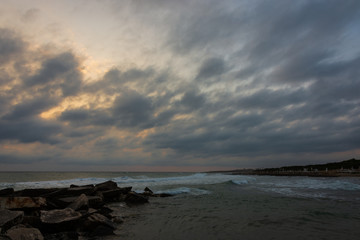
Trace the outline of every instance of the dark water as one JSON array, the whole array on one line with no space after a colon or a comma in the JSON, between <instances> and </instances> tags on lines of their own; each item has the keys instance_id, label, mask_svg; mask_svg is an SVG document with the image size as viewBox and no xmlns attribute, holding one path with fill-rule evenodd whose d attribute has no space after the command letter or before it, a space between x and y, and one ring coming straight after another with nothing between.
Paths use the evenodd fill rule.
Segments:
<instances>
[{"instance_id":1,"label":"dark water","mask_svg":"<svg viewBox=\"0 0 360 240\"><path fill-rule=\"evenodd\" d=\"M0 173L0 188L11 186L16 188L33 187L65 186L72 183L77 184L95 183L111 179L117 182L121 186L133 186L135 190L141 191L146 185L156 192L166 192L176 194L169 198L151 198L149 204L133 207L129 207L122 203L115 203L110 206L116 210L114 214L124 217L125 222L118 225L117 235L102 239L236 239L359 239L360 233L360 180L356 178L320 178L298 177L244 176L236 176L217 174L159 173L63 173L49 175L44 174L40 179L30 174L16 177Z\"/></svg>"},{"instance_id":2,"label":"dark water","mask_svg":"<svg viewBox=\"0 0 360 240\"><path fill-rule=\"evenodd\" d=\"M227 183L203 187L212 194L194 196L190 195L184 196L179 196L169 199L153 199L149 205L131 209L121 210L124 215L128 214L129 218L121 227L119 233L122 239L359 239L360 233L360 205L358 201L337 200L324 198L318 199L285 196L275 193L262 192L248 186L232 186Z\"/></svg>"}]
</instances>

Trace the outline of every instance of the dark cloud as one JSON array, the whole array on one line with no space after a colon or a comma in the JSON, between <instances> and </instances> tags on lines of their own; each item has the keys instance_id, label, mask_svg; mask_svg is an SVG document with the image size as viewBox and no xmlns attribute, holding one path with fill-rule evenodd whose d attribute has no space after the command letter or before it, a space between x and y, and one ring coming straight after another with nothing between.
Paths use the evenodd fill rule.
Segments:
<instances>
[{"instance_id":1,"label":"dark cloud","mask_svg":"<svg viewBox=\"0 0 360 240\"><path fill-rule=\"evenodd\" d=\"M19 54L24 50L26 43L12 31L8 29L0 28L0 65L8 62L12 60L15 56Z\"/></svg>"},{"instance_id":2,"label":"dark cloud","mask_svg":"<svg viewBox=\"0 0 360 240\"><path fill-rule=\"evenodd\" d=\"M40 142L42 143L53 144L59 143L59 139L55 136L60 133L61 133L62 127L58 124L54 122L45 121L38 118L28 118L23 120L12 121L0 120L0 140L16 140L23 143Z\"/></svg>"},{"instance_id":3,"label":"dark cloud","mask_svg":"<svg viewBox=\"0 0 360 240\"><path fill-rule=\"evenodd\" d=\"M209 58L204 61L200 67L197 77L199 79L205 79L218 76L224 73L226 68L224 60L220 58Z\"/></svg>"},{"instance_id":4,"label":"dark cloud","mask_svg":"<svg viewBox=\"0 0 360 240\"><path fill-rule=\"evenodd\" d=\"M137 16L143 27L157 25L156 30L147 29L154 35L160 31L165 38L156 41L157 47L171 56L171 60L157 59L152 60L166 63L153 66L153 62L130 68L118 66L112 68L99 78L84 84L80 70L81 63L75 53L70 51L46 56L40 54L36 59L31 57L21 37L6 29L0 30L0 64L13 66L0 74L0 86L10 86L0 93L0 140L27 143L37 142L55 145L65 151L79 145L89 147L89 152L99 153L104 158L95 163L117 163L112 153L125 149L143 149L153 159L145 160L141 155L133 156L134 164L156 161L168 165L195 164L187 159L202 158L206 164L222 164L224 159L251 158L277 159L281 156L297 156L303 154L315 156L337 152L353 151L359 148L360 138L360 97L358 93L360 86L360 52L348 47L345 41L354 42L360 36L356 28L360 22L360 2L355 0L344 1L326 0L291 2L286 0L268 1L263 0L247 1L228 0L224 1L185 1L148 1L128 1L124 4L112 3L126 15ZM43 112L61 104L56 113L57 120L46 120L39 117ZM71 104L71 96L89 100L88 104ZM133 134L119 137L109 133L109 129ZM28 61L35 61L39 69L27 69ZM163 156L163 150L170 151L171 155ZM241 164L231 160L225 164ZM13 70L22 69L16 75ZM149 50L153 47L149 40ZM20 61L23 54L27 56Z\"/></svg>"},{"instance_id":5,"label":"dark cloud","mask_svg":"<svg viewBox=\"0 0 360 240\"><path fill-rule=\"evenodd\" d=\"M15 120L29 118L39 114L44 111L49 109L49 108L54 106L59 102L55 99L51 98L48 96L41 96L41 97L29 100L26 100L14 106L12 110L2 118L5 120Z\"/></svg>"},{"instance_id":6,"label":"dark cloud","mask_svg":"<svg viewBox=\"0 0 360 240\"><path fill-rule=\"evenodd\" d=\"M133 84L134 85L138 85L138 88L143 88L147 87L151 88L151 86L148 86L149 79L151 79L155 74L155 70L151 68L142 69L136 68L132 68L128 70L123 72L116 68L112 68L104 74L102 79L94 83L89 84L84 87L84 91L92 93L97 92L103 92L107 94L115 95L120 92L125 88L127 83ZM150 89L146 89L146 91L150 91ZM150 82L153 83L153 81Z\"/></svg>"},{"instance_id":7,"label":"dark cloud","mask_svg":"<svg viewBox=\"0 0 360 240\"><path fill-rule=\"evenodd\" d=\"M111 126L115 124L116 123L116 119L111 116L111 112L107 109L94 109L96 110L88 109L83 109L79 108L81 109L73 109L67 110L62 112L58 120L70 122L75 126L81 127L82 126Z\"/></svg>"},{"instance_id":8,"label":"dark cloud","mask_svg":"<svg viewBox=\"0 0 360 240\"><path fill-rule=\"evenodd\" d=\"M131 90L127 90L122 92L120 96L116 98L113 105L112 110L113 117L117 120L117 126L121 128L130 127L134 127L145 128L150 127L149 123L152 117L153 110L152 103L150 99L146 97L141 95L135 91Z\"/></svg>"},{"instance_id":9,"label":"dark cloud","mask_svg":"<svg viewBox=\"0 0 360 240\"><path fill-rule=\"evenodd\" d=\"M185 93L179 102L180 105L186 108L191 111L192 110L196 110L200 108L204 105L206 100L204 95L203 95L199 93L194 89L186 92Z\"/></svg>"},{"instance_id":10,"label":"dark cloud","mask_svg":"<svg viewBox=\"0 0 360 240\"><path fill-rule=\"evenodd\" d=\"M48 59L42 62L42 66L36 74L26 79L23 83L28 87L32 87L34 86L40 88L44 91L48 91L55 88L61 89L63 96L68 96L75 95L80 89L82 83L81 81L82 75L78 69L79 65L78 61L74 55L69 52L65 52Z\"/></svg>"}]
</instances>

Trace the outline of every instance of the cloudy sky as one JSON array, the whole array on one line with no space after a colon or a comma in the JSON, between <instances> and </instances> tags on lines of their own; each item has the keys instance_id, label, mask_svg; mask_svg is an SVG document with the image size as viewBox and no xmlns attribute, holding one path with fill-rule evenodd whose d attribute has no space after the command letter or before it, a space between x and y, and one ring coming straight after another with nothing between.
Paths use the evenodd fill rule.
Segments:
<instances>
[{"instance_id":1,"label":"cloudy sky","mask_svg":"<svg viewBox=\"0 0 360 240\"><path fill-rule=\"evenodd\" d=\"M356 0L158 0L65 0L59 1L37 0L0 0L0 170L85 170L142 171L193 171L255 167L265 167L338 161L360 156L360 1Z\"/></svg>"}]
</instances>

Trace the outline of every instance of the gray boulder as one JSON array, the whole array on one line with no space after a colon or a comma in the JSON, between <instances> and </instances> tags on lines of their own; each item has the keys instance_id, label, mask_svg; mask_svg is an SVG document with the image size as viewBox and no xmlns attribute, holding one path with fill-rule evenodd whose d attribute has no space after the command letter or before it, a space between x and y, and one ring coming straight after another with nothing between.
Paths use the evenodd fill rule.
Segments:
<instances>
[{"instance_id":1,"label":"gray boulder","mask_svg":"<svg viewBox=\"0 0 360 240\"><path fill-rule=\"evenodd\" d=\"M68 205L68 208L70 208L74 210L87 209L89 204L89 201L86 195L85 194L81 194L78 198L75 199L75 201Z\"/></svg>"},{"instance_id":2,"label":"gray boulder","mask_svg":"<svg viewBox=\"0 0 360 240\"><path fill-rule=\"evenodd\" d=\"M4 209L5 210L0 210L0 228L2 232L3 232L22 221L24 216L24 212L20 211L12 211Z\"/></svg>"},{"instance_id":3,"label":"gray boulder","mask_svg":"<svg viewBox=\"0 0 360 240\"><path fill-rule=\"evenodd\" d=\"M46 199L41 197L0 197L0 209L15 209L34 208L39 208L45 206L46 206Z\"/></svg>"},{"instance_id":4,"label":"gray boulder","mask_svg":"<svg viewBox=\"0 0 360 240\"><path fill-rule=\"evenodd\" d=\"M20 226L16 226L10 229L6 232L6 235L12 240L43 240L44 238L40 231L38 229L34 228L26 228L25 226L21 225Z\"/></svg>"},{"instance_id":5,"label":"gray boulder","mask_svg":"<svg viewBox=\"0 0 360 240\"><path fill-rule=\"evenodd\" d=\"M47 224L59 224L67 222L75 221L80 219L82 215L80 214L82 213L77 212L70 208L66 208L64 209L59 209L47 211L41 211L41 214L40 219L42 223Z\"/></svg>"}]
</instances>

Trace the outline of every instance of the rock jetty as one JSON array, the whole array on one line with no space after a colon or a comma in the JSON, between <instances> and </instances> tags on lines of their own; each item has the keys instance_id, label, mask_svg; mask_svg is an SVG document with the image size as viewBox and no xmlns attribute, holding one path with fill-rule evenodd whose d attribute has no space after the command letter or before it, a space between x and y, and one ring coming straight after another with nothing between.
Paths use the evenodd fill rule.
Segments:
<instances>
[{"instance_id":1,"label":"rock jetty","mask_svg":"<svg viewBox=\"0 0 360 240\"><path fill-rule=\"evenodd\" d=\"M108 203L119 202L124 202L129 205L147 204L150 197L167 197L172 195L166 194L155 194L147 186L142 194L132 191L132 187L120 188L114 181L107 181L94 185L81 186L71 185L67 188L52 188L26 189L15 191L11 188L8 188L0 190L0 240L50 240L61 239L65 240L88 239L101 239L101 236L110 235L114 234L115 227L123 221L119 216L114 216L111 214L112 210L106 206Z\"/></svg>"}]
</instances>

